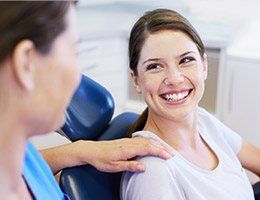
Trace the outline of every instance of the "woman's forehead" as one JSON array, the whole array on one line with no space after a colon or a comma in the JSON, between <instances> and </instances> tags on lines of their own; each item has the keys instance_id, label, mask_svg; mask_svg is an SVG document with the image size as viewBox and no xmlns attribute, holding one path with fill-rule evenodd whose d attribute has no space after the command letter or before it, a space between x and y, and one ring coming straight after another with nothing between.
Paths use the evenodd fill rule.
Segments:
<instances>
[{"instance_id":1,"label":"woman's forehead","mask_svg":"<svg viewBox=\"0 0 260 200\"><path fill-rule=\"evenodd\" d=\"M140 56L140 60L148 57L161 56L169 55L173 56L177 56L182 54L188 51L193 51L197 53L198 51L197 47L196 45L188 35L180 31L164 30L166 31L162 31L151 34L149 34L145 41L143 46L142 47Z\"/></svg>"}]
</instances>

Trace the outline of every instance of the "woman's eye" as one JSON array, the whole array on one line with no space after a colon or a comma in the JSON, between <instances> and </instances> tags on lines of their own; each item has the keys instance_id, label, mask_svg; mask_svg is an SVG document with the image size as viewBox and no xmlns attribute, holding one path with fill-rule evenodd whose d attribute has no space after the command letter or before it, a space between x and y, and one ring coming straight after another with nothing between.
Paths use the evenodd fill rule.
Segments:
<instances>
[{"instance_id":1,"label":"woman's eye","mask_svg":"<svg viewBox=\"0 0 260 200\"><path fill-rule=\"evenodd\" d=\"M146 67L147 72L149 70L154 70L162 68L161 67L161 65L157 64L151 64Z\"/></svg>"},{"instance_id":2,"label":"woman's eye","mask_svg":"<svg viewBox=\"0 0 260 200\"><path fill-rule=\"evenodd\" d=\"M185 58L181 59L180 64L183 64L188 63L196 60L195 59L194 57L183 57Z\"/></svg>"}]
</instances>

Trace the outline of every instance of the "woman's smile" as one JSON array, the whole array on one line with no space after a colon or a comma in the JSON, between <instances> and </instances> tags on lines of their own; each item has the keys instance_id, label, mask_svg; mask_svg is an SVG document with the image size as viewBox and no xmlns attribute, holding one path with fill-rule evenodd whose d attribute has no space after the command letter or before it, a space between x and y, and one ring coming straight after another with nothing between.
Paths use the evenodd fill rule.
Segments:
<instances>
[{"instance_id":1,"label":"woman's smile","mask_svg":"<svg viewBox=\"0 0 260 200\"><path fill-rule=\"evenodd\" d=\"M180 90L172 90L162 94L160 96L167 104L172 105L180 105L186 102L187 98L188 98L193 90L194 89L184 89Z\"/></svg>"}]
</instances>

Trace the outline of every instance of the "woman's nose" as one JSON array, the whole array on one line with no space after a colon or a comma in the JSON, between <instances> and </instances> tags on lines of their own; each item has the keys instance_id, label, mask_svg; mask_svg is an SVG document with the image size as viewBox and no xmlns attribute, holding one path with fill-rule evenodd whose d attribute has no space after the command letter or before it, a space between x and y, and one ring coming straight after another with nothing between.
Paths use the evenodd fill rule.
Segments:
<instances>
[{"instance_id":1,"label":"woman's nose","mask_svg":"<svg viewBox=\"0 0 260 200\"><path fill-rule=\"evenodd\" d=\"M183 82L184 78L183 74L182 73L179 69L174 67L175 68L172 68L166 71L165 80L164 78L164 83L167 85L177 85L182 82Z\"/></svg>"}]
</instances>

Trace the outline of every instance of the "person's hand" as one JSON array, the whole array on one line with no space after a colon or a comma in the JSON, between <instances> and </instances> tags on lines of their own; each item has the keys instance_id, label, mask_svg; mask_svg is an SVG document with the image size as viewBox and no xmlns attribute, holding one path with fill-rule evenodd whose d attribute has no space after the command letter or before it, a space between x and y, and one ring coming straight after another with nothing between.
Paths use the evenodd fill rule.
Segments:
<instances>
[{"instance_id":1,"label":"person's hand","mask_svg":"<svg viewBox=\"0 0 260 200\"><path fill-rule=\"evenodd\" d=\"M89 163L97 169L101 171L109 172L132 171L145 171L145 164L131 159L137 156L141 156L150 155L158 156L164 159L170 159L173 155L172 150L168 147L152 139L148 138L141 137L131 138L133 139L127 138L108 141L78 141L78 149L81 154L80 159L83 164Z\"/></svg>"}]
</instances>

